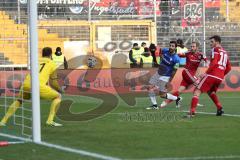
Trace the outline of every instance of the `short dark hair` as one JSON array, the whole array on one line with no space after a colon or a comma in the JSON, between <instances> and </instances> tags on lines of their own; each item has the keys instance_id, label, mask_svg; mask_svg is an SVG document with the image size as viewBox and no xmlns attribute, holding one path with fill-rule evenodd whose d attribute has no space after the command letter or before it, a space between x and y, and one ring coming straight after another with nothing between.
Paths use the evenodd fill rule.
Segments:
<instances>
[{"instance_id":1,"label":"short dark hair","mask_svg":"<svg viewBox=\"0 0 240 160\"><path fill-rule=\"evenodd\" d=\"M195 43L198 48L200 45L198 42L194 41L191 43Z\"/></svg>"},{"instance_id":2,"label":"short dark hair","mask_svg":"<svg viewBox=\"0 0 240 160\"><path fill-rule=\"evenodd\" d=\"M143 42L142 41L141 46L146 45L146 44L147 43Z\"/></svg>"},{"instance_id":3,"label":"short dark hair","mask_svg":"<svg viewBox=\"0 0 240 160\"><path fill-rule=\"evenodd\" d=\"M176 43L177 41L177 44L181 44L182 45L183 44L183 40L181 39L177 39Z\"/></svg>"},{"instance_id":4,"label":"short dark hair","mask_svg":"<svg viewBox=\"0 0 240 160\"><path fill-rule=\"evenodd\" d=\"M221 43L221 37L217 35L215 35L211 37L210 36L209 40L213 39L217 42Z\"/></svg>"},{"instance_id":5,"label":"short dark hair","mask_svg":"<svg viewBox=\"0 0 240 160\"><path fill-rule=\"evenodd\" d=\"M52 48L48 47L44 47L42 50L42 57L50 57L52 54Z\"/></svg>"},{"instance_id":6,"label":"short dark hair","mask_svg":"<svg viewBox=\"0 0 240 160\"><path fill-rule=\"evenodd\" d=\"M181 48L182 48L186 47L184 45L184 43L182 39L177 39L176 43L177 41L177 45L178 43Z\"/></svg>"},{"instance_id":7,"label":"short dark hair","mask_svg":"<svg viewBox=\"0 0 240 160\"><path fill-rule=\"evenodd\" d=\"M138 46L138 43L133 43L133 47Z\"/></svg>"},{"instance_id":8,"label":"short dark hair","mask_svg":"<svg viewBox=\"0 0 240 160\"><path fill-rule=\"evenodd\" d=\"M177 42L175 41L170 41L170 45L171 43L175 44L175 47L177 47Z\"/></svg>"},{"instance_id":9,"label":"short dark hair","mask_svg":"<svg viewBox=\"0 0 240 160\"><path fill-rule=\"evenodd\" d=\"M61 48L59 47L58 47L56 48L56 52L60 52L59 51L61 52Z\"/></svg>"}]
</instances>

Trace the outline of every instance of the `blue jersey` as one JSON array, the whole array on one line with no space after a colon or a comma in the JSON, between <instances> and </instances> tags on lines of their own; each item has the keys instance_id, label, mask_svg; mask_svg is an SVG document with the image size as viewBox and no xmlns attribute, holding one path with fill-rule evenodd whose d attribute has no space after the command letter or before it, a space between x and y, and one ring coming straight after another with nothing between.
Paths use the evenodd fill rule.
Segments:
<instances>
[{"instance_id":1,"label":"blue jersey","mask_svg":"<svg viewBox=\"0 0 240 160\"><path fill-rule=\"evenodd\" d=\"M173 54L169 53L169 48L163 48L162 51L162 58L161 58L162 60L159 66L158 73L159 75L163 76L167 76L171 77L173 72L176 68L178 68L180 62L180 58L177 54Z\"/></svg>"}]
</instances>

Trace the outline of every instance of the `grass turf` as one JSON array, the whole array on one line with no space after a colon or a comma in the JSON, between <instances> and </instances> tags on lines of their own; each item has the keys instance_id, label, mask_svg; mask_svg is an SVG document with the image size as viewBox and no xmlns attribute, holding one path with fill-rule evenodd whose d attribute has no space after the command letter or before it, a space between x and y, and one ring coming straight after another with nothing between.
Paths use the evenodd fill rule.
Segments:
<instances>
[{"instance_id":1,"label":"grass turf","mask_svg":"<svg viewBox=\"0 0 240 160\"><path fill-rule=\"evenodd\" d=\"M148 97L142 98L138 98L135 106L129 106L123 101L119 99L117 108L101 117L87 121L63 121L59 119L57 121L64 124L64 127L55 128L45 126L45 121L47 117L50 103L45 101L41 101L42 135L43 141L69 147L126 159L155 158L168 157L195 157L240 155L240 141L239 137L240 125L240 117L227 117L229 116L217 117L214 115L208 115L198 114L194 119L183 119L182 117L185 113L174 111L179 111L188 110L192 94L187 93L182 95L184 99L181 109L176 109L173 103L164 109L148 111L144 108L149 106L150 102ZM43 159L47 157L49 159L91 159L91 158L44 147L29 143L22 145L13 145L6 147L0 149L0 159L30 159ZM64 99L71 99L75 102L71 108L71 112L76 114L88 111L96 107L102 101L90 97L76 96L65 96ZM240 115L240 110L238 104L239 92L233 93L223 92L218 94L223 105L225 112L229 114ZM199 101L205 105L204 107L198 107L198 111L210 113L216 113L216 108L207 95L202 95ZM10 125L4 129L5 133L13 132L14 126Z\"/></svg>"}]
</instances>

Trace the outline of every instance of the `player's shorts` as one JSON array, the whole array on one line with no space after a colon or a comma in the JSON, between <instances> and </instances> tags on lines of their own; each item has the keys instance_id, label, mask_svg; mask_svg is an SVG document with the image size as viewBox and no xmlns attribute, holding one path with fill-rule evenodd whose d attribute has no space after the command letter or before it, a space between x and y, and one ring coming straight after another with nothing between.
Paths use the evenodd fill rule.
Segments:
<instances>
[{"instance_id":1,"label":"player's shorts","mask_svg":"<svg viewBox=\"0 0 240 160\"><path fill-rule=\"evenodd\" d=\"M40 98L42 99L51 100L56 98L59 97L60 94L49 86L45 85L40 85ZM24 86L24 84L21 88L19 95L20 98L26 99L30 99L31 97L31 88L28 86Z\"/></svg>"},{"instance_id":2,"label":"player's shorts","mask_svg":"<svg viewBox=\"0 0 240 160\"><path fill-rule=\"evenodd\" d=\"M166 83L167 85L168 81L165 81L161 80L161 78L162 76L157 73L159 72L156 72L150 79L149 84L156 86L159 90L159 91L163 92L167 92Z\"/></svg>"},{"instance_id":3,"label":"player's shorts","mask_svg":"<svg viewBox=\"0 0 240 160\"><path fill-rule=\"evenodd\" d=\"M218 89L222 81L223 80L219 78L214 76L208 75L206 74L200 81L197 87L200 91L201 89L201 92L209 92L207 91L213 92L217 92Z\"/></svg>"},{"instance_id":4,"label":"player's shorts","mask_svg":"<svg viewBox=\"0 0 240 160\"><path fill-rule=\"evenodd\" d=\"M183 86L187 88L189 86L193 84L197 81L197 77L196 76L192 76L190 72L187 70L183 70L182 73L182 78L183 78L181 82L180 86Z\"/></svg>"}]
</instances>

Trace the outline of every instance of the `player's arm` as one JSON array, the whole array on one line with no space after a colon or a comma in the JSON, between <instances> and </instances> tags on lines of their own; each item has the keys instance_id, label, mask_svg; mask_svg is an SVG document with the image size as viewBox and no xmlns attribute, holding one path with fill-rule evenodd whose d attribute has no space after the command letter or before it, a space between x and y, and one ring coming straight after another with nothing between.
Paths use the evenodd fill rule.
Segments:
<instances>
[{"instance_id":1,"label":"player's arm","mask_svg":"<svg viewBox=\"0 0 240 160\"><path fill-rule=\"evenodd\" d=\"M228 58L227 62L226 69L224 73L224 75L227 75L231 70L231 64Z\"/></svg>"},{"instance_id":2,"label":"player's arm","mask_svg":"<svg viewBox=\"0 0 240 160\"><path fill-rule=\"evenodd\" d=\"M206 63L208 60L208 59L205 54L202 54L202 56L201 60L205 61Z\"/></svg>"},{"instance_id":3,"label":"player's arm","mask_svg":"<svg viewBox=\"0 0 240 160\"><path fill-rule=\"evenodd\" d=\"M161 47L159 50L159 56L161 60L163 56L163 49Z\"/></svg>"},{"instance_id":4,"label":"player's arm","mask_svg":"<svg viewBox=\"0 0 240 160\"><path fill-rule=\"evenodd\" d=\"M62 93L62 90L58 82L58 79L56 71L54 71L51 75L49 81L50 84L53 88L54 89L60 93Z\"/></svg>"},{"instance_id":5,"label":"player's arm","mask_svg":"<svg viewBox=\"0 0 240 160\"><path fill-rule=\"evenodd\" d=\"M218 52L214 52L212 56L212 59L209 66L208 71L207 69L206 73L210 73L214 68L218 67L218 63L219 53Z\"/></svg>"},{"instance_id":6,"label":"player's arm","mask_svg":"<svg viewBox=\"0 0 240 160\"><path fill-rule=\"evenodd\" d=\"M174 65L174 69L171 76L169 80L170 83L174 77L176 73L178 68L179 68L180 64L179 62Z\"/></svg>"},{"instance_id":7,"label":"player's arm","mask_svg":"<svg viewBox=\"0 0 240 160\"><path fill-rule=\"evenodd\" d=\"M188 49L184 48L185 49L180 49L178 46L177 53L179 57L186 57L185 54L188 53Z\"/></svg>"},{"instance_id":8,"label":"player's arm","mask_svg":"<svg viewBox=\"0 0 240 160\"><path fill-rule=\"evenodd\" d=\"M201 59L200 59L202 63L203 60L206 64L203 66L205 67L209 65L208 63L209 63L207 58L205 54L201 54ZM203 76L201 72L200 73L201 69L199 66L196 71L195 77L196 75L197 78L201 78Z\"/></svg>"},{"instance_id":9,"label":"player's arm","mask_svg":"<svg viewBox=\"0 0 240 160\"><path fill-rule=\"evenodd\" d=\"M207 55L202 53L201 58L201 62L205 62L204 65L204 67L208 67L210 62L209 61L207 57L205 56Z\"/></svg>"},{"instance_id":10,"label":"player's arm","mask_svg":"<svg viewBox=\"0 0 240 160\"><path fill-rule=\"evenodd\" d=\"M185 58L187 56L185 55L189 53L187 52L185 53L178 53L178 56L182 58Z\"/></svg>"}]
</instances>

